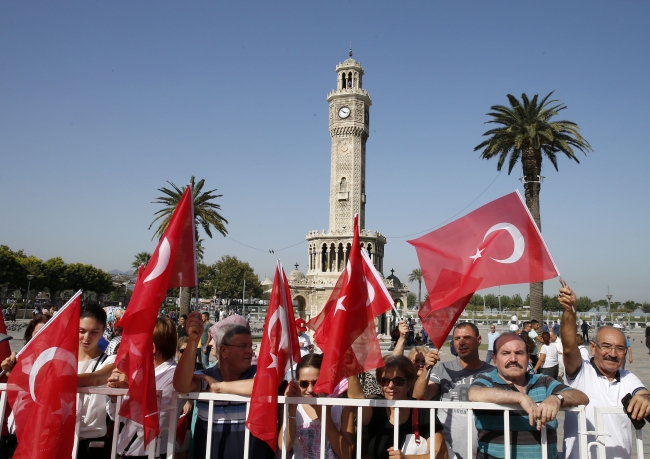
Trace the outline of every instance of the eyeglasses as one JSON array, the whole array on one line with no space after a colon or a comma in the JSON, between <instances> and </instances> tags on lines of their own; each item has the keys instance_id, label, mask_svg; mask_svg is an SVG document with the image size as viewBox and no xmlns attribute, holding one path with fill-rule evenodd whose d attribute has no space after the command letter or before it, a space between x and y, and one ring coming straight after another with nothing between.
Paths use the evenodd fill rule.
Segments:
<instances>
[{"instance_id":1,"label":"eyeglasses","mask_svg":"<svg viewBox=\"0 0 650 459\"><path fill-rule=\"evenodd\" d=\"M247 344L237 345L233 345L222 343L222 345L230 347L235 347L244 350L256 350L257 348L257 344Z\"/></svg>"},{"instance_id":2,"label":"eyeglasses","mask_svg":"<svg viewBox=\"0 0 650 459\"><path fill-rule=\"evenodd\" d=\"M618 354L625 354L627 350L628 349L624 346L614 346L608 343L604 343L601 345L594 343L599 348L606 353L607 353L611 352L612 348Z\"/></svg>"},{"instance_id":3,"label":"eyeglasses","mask_svg":"<svg viewBox=\"0 0 650 459\"><path fill-rule=\"evenodd\" d=\"M311 385L312 387L316 385L317 381L318 380L302 380L298 381L298 383L301 388L306 389Z\"/></svg>"},{"instance_id":4,"label":"eyeglasses","mask_svg":"<svg viewBox=\"0 0 650 459\"><path fill-rule=\"evenodd\" d=\"M400 387L404 385L407 380L407 378L401 377L390 378L382 377L380 380L380 384L383 386L387 386L392 382L396 387Z\"/></svg>"}]
</instances>

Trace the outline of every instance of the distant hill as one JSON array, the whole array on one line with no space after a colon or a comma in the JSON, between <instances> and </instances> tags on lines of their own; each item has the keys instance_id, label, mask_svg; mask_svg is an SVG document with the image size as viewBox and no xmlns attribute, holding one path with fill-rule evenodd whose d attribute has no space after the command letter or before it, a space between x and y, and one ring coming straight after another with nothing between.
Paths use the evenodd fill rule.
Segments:
<instances>
[{"instance_id":1,"label":"distant hill","mask_svg":"<svg viewBox=\"0 0 650 459\"><path fill-rule=\"evenodd\" d=\"M108 273L112 275L132 275L134 271L132 270L123 271L116 269L109 271Z\"/></svg>"}]
</instances>

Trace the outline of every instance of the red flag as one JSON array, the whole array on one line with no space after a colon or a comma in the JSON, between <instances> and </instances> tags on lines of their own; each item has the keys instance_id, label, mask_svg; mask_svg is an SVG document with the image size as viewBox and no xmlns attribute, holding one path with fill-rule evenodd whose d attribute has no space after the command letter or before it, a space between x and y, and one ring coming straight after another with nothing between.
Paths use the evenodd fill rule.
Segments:
<instances>
[{"instance_id":1,"label":"red flag","mask_svg":"<svg viewBox=\"0 0 650 459\"><path fill-rule=\"evenodd\" d=\"M266 442L275 452L277 448L277 404L278 388L286 373L291 367L291 361L297 363L301 361L301 357L295 323L289 285L280 261L278 261L267 314L251 399L250 408L246 423L246 426L254 436Z\"/></svg>"},{"instance_id":2,"label":"red flag","mask_svg":"<svg viewBox=\"0 0 650 459\"><path fill-rule=\"evenodd\" d=\"M119 414L144 426L144 440L145 446L158 435L160 429L159 425L153 356L152 335L160 308L168 289L178 287L192 287L197 285L195 257L193 201L191 185L188 185L179 202L159 243L146 268L139 274L130 303L122 319L123 335L116 359L116 367L128 376L129 381L128 398L125 399Z\"/></svg>"},{"instance_id":3,"label":"red flag","mask_svg":"<svg viewBox=\"0 0 650 459\"><path fill-rule=\"evenodd\" d=\"M375 329L374 318L392 308L393 301L368 256L360 250L358 223L358 216L355 216L353 241L346 269L342 274L321 313L306 325L315 330L314 339L322 350L324 355L318 382L313 391L320 393L331 393L339 382L350 375L361 373L384 365Z\"/></svg>"},{"instance_id":4,"label":"red flag","mask_svg":"<svg viewBox=\"0 0 650 459\"><path fill-rule=\"evenodd\" d=\"M56 315L46 323L19 353L17 362L10 375L8 383L8 399L14 414L18 447L13 457L17 459L36 459L47 458L68 459L72 456L76 418L76 398L78 363L80 300L81 290L66 303Z\"/></svg>"},{"instance_id":5,"label":"red flag","mask_svg":"<svg viewBox=\"0 0 650 459\"><path fill-rule=\"evenodd\" d=\"M475 291L499 285L536 282L558 277L559 273L536 225L518 192L514 192L487 204L465 216L443 227L417 239L408 242L416 248L423 275L430 296L421 308L419 315L427 332L436 346L440 347L446 338L454 323Z\"/></svg>"},{"instance_id":6,"label":"red flag","mask_svg":"<svg viewBox=\"0 0 650 459\"><path fill-rule=\"evenodd\" d=\"M9 340L4 341L0 342L0 361L4 361L5 359L11 355L11 350ZM4 415L4 419L2 419L2 425L1 430L2 436L8 435L7 422L8 417L11 412L11 409L6 409ZM7 335L6 324L5 326L4 315L0 310L0 334L4 334ZM0 383L6 383L8 379L8 375L4 374L0 378Z\"/></svg>"}]
</instances>

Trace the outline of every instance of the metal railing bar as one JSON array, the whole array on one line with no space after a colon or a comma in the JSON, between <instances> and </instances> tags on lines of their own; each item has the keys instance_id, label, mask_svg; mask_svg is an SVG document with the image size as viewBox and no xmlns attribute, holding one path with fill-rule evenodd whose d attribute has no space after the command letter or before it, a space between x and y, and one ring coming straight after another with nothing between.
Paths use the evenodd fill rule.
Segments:
<instances>
[{"instance_id":1,"label":"metal railing bar","mask_svg":"<svg viewBox=\"0 0 650 459\"><path fill-rule=\"evenodd\" d=\"M211 455L211 448L213 429L213 422L214 412L213 414L214 406L214 399L208 400L209 410L207 423L206 430L206 452L205 459L210 459Z\"/></svg>"},{"instance_id":2,"label":"metal railing bar","mask_svg":"<svg viewBox=\"0 0 650 459\"><path fill-rule=\"evenodd\" d=\"M320 419L320 428L321 432L320 447L320 457L325 459L325 452L327 436L326 435L326 411L327 407L323 404L321 408Z\"/></svg>"}]
</instances>

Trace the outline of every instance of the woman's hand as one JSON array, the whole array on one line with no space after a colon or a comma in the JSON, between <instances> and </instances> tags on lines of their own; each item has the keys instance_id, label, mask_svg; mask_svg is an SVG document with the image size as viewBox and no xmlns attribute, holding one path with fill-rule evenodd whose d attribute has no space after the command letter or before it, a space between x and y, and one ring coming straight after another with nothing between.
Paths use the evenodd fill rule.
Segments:
<instances>
[{"instance_id":1,"label":"woman's hand","mask_svg":"<svg viewBox=\"0 0 650 459\"><path fill-rule=\"evenodd\" d=\"M392 447L387 450L388 452L388 457L391 458L404 459L407 457L400 451L402 450L396 450Z\"/></svg>"},{"instance_id":2,"label":"woman's hand","mask_svg":"<svg viewBox=\"0 0 650 459\"><path fill-rule=\"evenodd\" d=\"M191 411L193 406L193 403L192 402L188 400L184 405L182 410L182 414L184 415L188 415Z\"/></svg>"},{"instance_id":3,"label":"woman's hand","mask_svg":"<svg viewBox=\"0 0 650 459\"><path fill-rule=\"evenodd\" d=\"M16 352L12 352L10 356L3 360L1 364L0 365L2 369L8 375L16 364L17 363Z\"/></svg>"},{"instance_id":4,"label":"woman's hand","mask_svg":"<svg viewBox=\"0 0 650 459\"><path fill-rule=\"evenodd\" d=\"M113 388L128 388L128 380L127 375L117 369L113 369L112 373L107 380L107 386Z\"/></svg>"}]
</instances>

